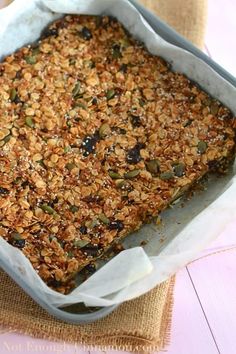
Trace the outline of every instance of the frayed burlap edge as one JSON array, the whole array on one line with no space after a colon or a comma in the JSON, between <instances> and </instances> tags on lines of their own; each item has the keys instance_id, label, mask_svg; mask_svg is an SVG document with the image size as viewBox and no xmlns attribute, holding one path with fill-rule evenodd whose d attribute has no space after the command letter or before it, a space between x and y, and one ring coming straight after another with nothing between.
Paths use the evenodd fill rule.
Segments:
<instances>
[{"instance_id":1,"label":"frayed burlap edge","mask_svg":"<svg viewBox=\"0 0 236 354\"><path fill-rule=\"evenodd\" d=\"M0 321L2 328L12 331L38 338L80 345L89 349L93 348L105 350L110 349L123 350L133 352L151 352L160 350L169 342L173 299L174 278L168 280L146 294L138 298L123 304L115 311L105 318L94 323L86 325L75 325L67 324L55 319L49 315L29 298L21 289L17 287L5 273L0 272L2 285L6 292L2 291L0 301Z\"/></svg>"}]
</instances>

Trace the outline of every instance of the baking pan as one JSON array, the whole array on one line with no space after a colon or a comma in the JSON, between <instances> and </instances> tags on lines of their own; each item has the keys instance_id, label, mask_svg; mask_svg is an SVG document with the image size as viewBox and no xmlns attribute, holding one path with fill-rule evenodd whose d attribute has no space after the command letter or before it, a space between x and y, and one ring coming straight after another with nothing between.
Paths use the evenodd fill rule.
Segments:
<instances>
[{"instance_id":1,"label":"baking pan","mask_svg":"<svg viewBox=\"0 0 236 354\"><path fill-rule=\"evenodd\" d=\"M36 291L27 284L27 279L15 273L11 267L0 259L0 266L28 295L50 314L59 319L69 323L82 324L93 322L106 316L120 305L114 305L109 307L99 308L88 308L81 304L77 304L61 309L55 307L41 300ZM201 59L209 65L221 76L234 86L236 87L236 79L206 55L187 40L180 35L151 12L134 0L129 0L138 10L157 34L158 34L167 41L192 53ZM130 247L139 245L143 238L137 237L135 234L124 241L125 247ZM208 204L212 201L212 198L216 198L218 193L218 187L222 192L225 182L225 178L223 183L218 181L215 190L216 191L210 190L211 197ZM201 205L198 210L194 210L196 215L204 205L206 198L202 197L195 198L194 206L198 203ZM160 252L161 246L153 247L152 241L146 251L152 249L152 252L148 252L149 254L153 252L156 254ZM174 213L177 218L178 216L181 221L181 209L177 208ZM170 217L171 210L166 210L165 214L167 218ZM171 237L173 237L176 229L172 227ZM233 171L227 177L229 181L232 176ZM157 231L153 226L153 232ZM187 221L186 220L182 220L183 223ZM191 218L195 215L191 214ZM147 231L142 234L147 234Z\"/></svg>"}]
</instances>

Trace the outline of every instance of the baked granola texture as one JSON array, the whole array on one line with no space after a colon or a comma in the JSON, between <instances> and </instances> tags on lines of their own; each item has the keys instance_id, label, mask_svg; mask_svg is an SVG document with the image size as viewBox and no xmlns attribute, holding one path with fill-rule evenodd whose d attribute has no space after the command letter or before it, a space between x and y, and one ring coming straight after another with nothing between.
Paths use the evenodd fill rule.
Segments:
<instances>
[{"instance_id":1,"label":"baked granola texture","mask_svg":"<svg viewBox=\"0 0 236 354\"><path fill-rule=\"evenodd\" d=\"M42 279L52 288L62 293L68 293L73 288L75 275L84 267L91 264L113 244L126 236L166 208L174 199L209 171L224 169L225 162L233 159L235 148L235 133L236 121L229 110L219 102L208 95L183 75L171 71L168 64L161 58L148 53L143 44L132 38L118 21L108 17L84 16L67 16L51 24L36 44L30 45L5 58L0 65L0 235L13 246L19 248L30 261Z\"/></svg>"}]
</instances>

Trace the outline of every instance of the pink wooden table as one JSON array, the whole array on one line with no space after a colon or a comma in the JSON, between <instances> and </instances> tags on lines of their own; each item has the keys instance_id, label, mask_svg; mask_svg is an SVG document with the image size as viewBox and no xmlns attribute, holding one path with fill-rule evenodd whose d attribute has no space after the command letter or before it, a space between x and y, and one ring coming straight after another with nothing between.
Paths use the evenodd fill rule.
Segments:
<instances>
[{"instance_id":1,"label":"pink wooden table","mask_svg":"<svg viewBox=\"0 0 236 354\"><path fill-rule=\"evenodd\" d=\"M195 261L178 273L175 290L175 298L171 338L171 343L166 350L168 354L236 354L236 342L235 338L236 326L236 249L227 252L223 252ZM220 64L231 73L236 76L236 22L235 18L236 10L236 0L209 0L209 18L206 39L206 51ZM62 354L91 353L97 353L81 347L35 339L13 333L5 333L0 335L0 354L18 353L31 354L47 354L51 353ZM236 219L214 244L210 245L200 256L229 247L236 245ZM107 354L115 353L108 350Z\"/></svg>"}]
</instances>

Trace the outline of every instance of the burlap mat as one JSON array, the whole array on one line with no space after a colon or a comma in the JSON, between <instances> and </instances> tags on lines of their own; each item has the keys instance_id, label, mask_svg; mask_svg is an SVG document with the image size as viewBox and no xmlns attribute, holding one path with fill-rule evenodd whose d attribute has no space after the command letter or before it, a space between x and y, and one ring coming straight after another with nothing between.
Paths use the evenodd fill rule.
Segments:
<instances>
[{"instance_id":1,"label":"burlap mat","mask_svg":"<svg viewBox=\"0 0 236 354\"><path fill-rule=\"evenodd\" d=\"M171 26L175 28L175 30L181 34L200 48L203 48L204 44L204 36L206 27L207 17L207 0L138 0L154 12L163 20Z\"/></svg>"},{"instance_id":2,"label":"burlap mat","mask_svg":"<svg viewBox=\"0 0 236 354\"><path fill-rule=\"evenodd\" d=\"M163 347L168 341L170 329L171 316L173 300L173 294L174 278L163 283L147 294L137 299L124 303L114 312L105 318L94 323L83 325L71 325L55 319L49 315L18 287L13 282L4 272L0 271L1 286L0 289L0 323L2 327L35 337L65 342L77 343L98 348L110 348L129 351L156 351Z\"/></svg>"},{"instance_id":3,"label":"burlap mat","mask_svg":"<svg viewBox=\"0 0 236 354\"><path fill-rule=\"evenodd\" d=\"M173 293L174 279L169 280L157 287L147 294L139 298L121 305L116 311L107 317L95 323L81 326L77 325L69 325L57 320L50 316L27 296L19 287L15 285L5 273L0 270L0 278L1 282L0 291L0 324L3 328L27 334L35 337L67 342L83 344L102 348L106 347L129 351L157 351L165 346L168 341L169 337L172 307L173 301ZM207 0L142 0L141 2L153 10L164 20L176 29L177 31L200 47L202 47L204 42L204 34L206 19L206 14Z\"/></svg>"}]
</instances>

